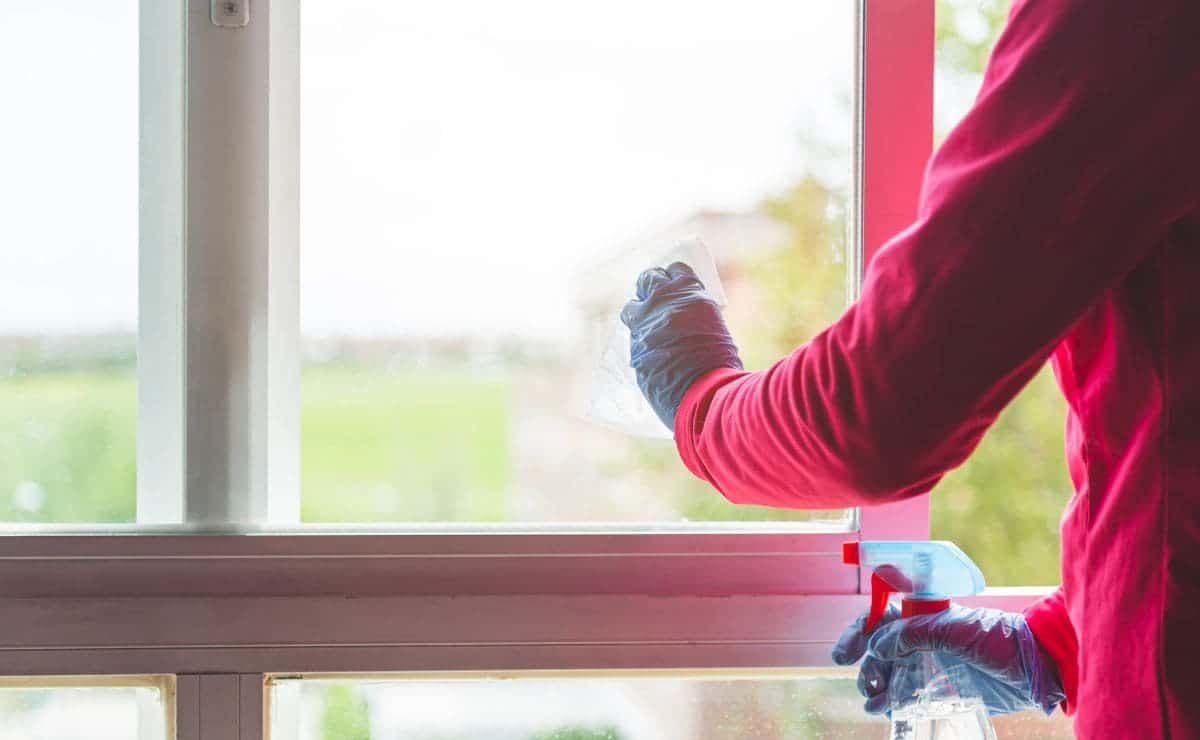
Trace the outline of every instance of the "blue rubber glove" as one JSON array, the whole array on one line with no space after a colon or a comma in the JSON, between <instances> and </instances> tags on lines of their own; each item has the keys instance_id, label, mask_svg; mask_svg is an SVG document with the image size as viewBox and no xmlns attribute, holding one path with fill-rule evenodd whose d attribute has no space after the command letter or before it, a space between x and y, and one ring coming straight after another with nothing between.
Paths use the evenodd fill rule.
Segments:
<instances>
[{"instance_id":1,"label":"blue rubber glove","mask_svg":"<svg viewBox=\"0 0 1200 740\"><path fill-rule=\"evenodd\" d=\"M636 298L628 303L621 312L621 320L631 331L631 365L635 371L639 387L658 417L673 432L676 413L686 392L693 383L708 371L719 368L743 369L737 349L727 329L719 307L692 269L681 261L667 267L647 270L638 277Z\"/></svg>"},{"instance_id":2,"label":"blue rubber glove","mask_svg":"<svg viewBox=\"0 0 1200 740\"><path fill-rule=\"evenodd\" d=\"M947 611L902 619L896 606L890 606L879 625L869 636L862 635L865 614L845 631L833 649L833 661L839 665L851 665L865 655L858 679L858 689L867 700L863 709L872 714L890 713L889 696L912 696L914 691L924 687L915 685L917 650L934 650L942 666L950 671L962 666L991 715L1000 715L1038 707L1049 715L1065 697L1053 662L1044 654L1021 614L981 608L971 609L953 605Z\"/></svg>"}]
</instances>

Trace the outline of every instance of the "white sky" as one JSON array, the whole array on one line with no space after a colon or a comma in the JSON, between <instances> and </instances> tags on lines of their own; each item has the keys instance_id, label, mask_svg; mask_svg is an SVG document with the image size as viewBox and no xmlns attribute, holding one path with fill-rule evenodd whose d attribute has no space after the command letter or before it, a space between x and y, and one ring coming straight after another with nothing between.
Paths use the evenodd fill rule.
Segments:
<instances>
[{"instance_id":1,"label":"white sky","mask_svg":"<svg viewBox=\"0 0 1200 740\"><path fill-rule=\"evenodd\" d=\"M133 0L119 2L0 0L0 332L43 332L133 327L137 308L137 3Z\"/></svg>"},{"instance_id":2,"label":"white sky","mask_svg":"<svg viewBox=\"0 0 1200 740\"><path fill-rule=\"evenodd\" d=\"M302 29L302 321L305 332L373 334L491 332L554 337L568 328L570 278L590 257L704 208L746 208L792 180L805 166L802 138L849 142L846 106L852 75L852 3L823 0L744 0L738 3L626 0L592 3L539 0L403 3L384 0L341 0L306 5ZM137 141L136 1L0 0L0 90L6 103L0 121L0 332L86 331L136 325Z\"/></svg>"}]
</instances>

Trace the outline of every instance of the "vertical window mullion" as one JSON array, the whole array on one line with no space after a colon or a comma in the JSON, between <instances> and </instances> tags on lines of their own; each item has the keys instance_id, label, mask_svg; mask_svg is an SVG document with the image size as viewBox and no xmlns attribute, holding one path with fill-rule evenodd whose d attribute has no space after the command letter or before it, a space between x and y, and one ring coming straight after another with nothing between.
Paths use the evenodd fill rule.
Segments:
<instances>
[{"instance_id":1,"label":"vertical window mullion","mask_svg":"<svg viewBox=\"0 0 1200 740\"><path fill-rule=\"evenodd\" d=\"M176 739L181 740L263 740L265 724L263 719L264 687L263 674L247 674L226 673L222 674L190 674L177 676Z\"/></svg>"},{"instance_id":2,"label":"vertical window mullion","mask_svg":"<svg viewBox=\"0 0 1200 740\"><path fill-rule=\"evenodd\" d=\"M187 34L187 211L184 307L186 370L186 420L184 521L190 524L215 525L298 522L298 252L296 234L298 211L298 7L291 1L253 3L246 27L218 27L210 21L209 0L191 0Z\"/></svg>"}]
</instances>

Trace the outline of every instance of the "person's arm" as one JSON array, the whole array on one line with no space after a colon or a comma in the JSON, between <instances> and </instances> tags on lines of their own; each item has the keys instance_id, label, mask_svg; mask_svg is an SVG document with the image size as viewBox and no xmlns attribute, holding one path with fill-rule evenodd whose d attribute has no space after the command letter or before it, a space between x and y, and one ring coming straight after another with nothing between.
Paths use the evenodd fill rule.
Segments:
<instances>
[{"instance_id":1,"label":"person's arm","mask_svg":"<svg viewBox=\"0 0 1200 740\"><path fill-rule=\"evenodd\" d=\"M835 324L776 365L757 373L715 369L690 385L673 418L678 449L688 468L735 502L813 509L883 503L926 492L949 470L964 462L998 414L1038 370L1063 335L1094 301L1140 262L1173 223L1200 203L1197 123L1200 119L1200 65L1195 38L1200 5L1189 1L1134 3L1112 0L1026 2L1015 8L991 58L979 99L929 163L916 223L885 245L870 264L861 298Z\"/></svg>"}]
</instances>

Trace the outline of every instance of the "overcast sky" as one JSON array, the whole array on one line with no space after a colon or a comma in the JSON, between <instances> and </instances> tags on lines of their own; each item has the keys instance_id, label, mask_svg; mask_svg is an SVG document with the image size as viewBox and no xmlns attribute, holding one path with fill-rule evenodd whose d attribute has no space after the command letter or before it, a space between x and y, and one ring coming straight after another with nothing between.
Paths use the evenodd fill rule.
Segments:
<instances>
[{"instance_id":1,"label":"overcast sky","mask_svg":"<svg viewBox=\"0 0 1200 740\"><path fill-rule=\"evenodd\" d=\"M302 29L302 323L308 333L396 334L487 331L551 337L567 329L572 274L597 254L704 208L743 209L790 182L806 167L803 138L849 142L845 106L852 79L852 3L823 0L744 0L740 3L622 0L595 3L531 0L420 3L343 0L305 6ZM137 141L136 1L95 3L90 0L0 0L0 87L7 101L0 122L0 332L45 332L132 328L136 325Z\"/></svg>"}]
</instances>

